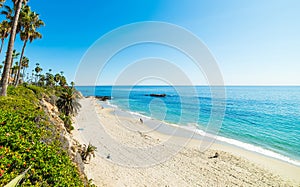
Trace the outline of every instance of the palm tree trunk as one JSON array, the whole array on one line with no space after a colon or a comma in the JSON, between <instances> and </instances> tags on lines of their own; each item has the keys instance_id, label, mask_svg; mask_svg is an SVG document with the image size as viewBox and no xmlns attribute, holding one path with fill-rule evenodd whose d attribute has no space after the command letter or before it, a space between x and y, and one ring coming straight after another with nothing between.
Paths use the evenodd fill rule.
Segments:
<instances>
[{"instance_id":1,"label":"palm tree trunk","mask_svg":"<svg viewBox=\"0 0 300 187\"><path fill-rule=\"evenodd\" d=\"M1 54L3 48L4 42L4 38L2 38L1 41L0 54Z\"/></svg>"},{"instance_id":2,"label":"palm tree trunk","mask_svg":"<svg viewBox=\"0 0 300 187\"><path fill-rule=\"evenodd\" d=\"M16 74L15 69L11 68L10 74L8 82L8 85L10 85L14 82L11 81L15 79L15 72Z\"/></svg>"},{"instance_id":3,"label":"palm tree trunk","mask_svg":"<svg viewBox=\"0 0 300 187\"><path fill-rule=\"evenodd\" d=\"M19 66L16 79L15 78L15 82L14 85L17 86L19 82L20 77L20 73L22 66L22 60L26 46L28 40L25 40L23 45L21 55L20 54Z\"/></svg>"},{"instance_id":4,"label":"palm tree trunk","mask_svg":"<svg viewBox=\"0 0 300 187\"><path fill-rule=\"evenodd\" d=\"M4 71L2 75L2 85L1 96L6 96L7 94L7 89L9 77L9 71L11 67L12 57L14 46L14 42L16 34L18 23L20 13L22 5L23 0L20 0L16 1L16 8L14 17L13 22L13 24L9 40L7 52L6 58L5 60Z\"/></svg>"},{"instance_id":5,"label":"palm tree trunk","mask_svg":"<svg viewBox=\"0 0 300 187\"><path fill-rule=\"evenodd\" d=\"M14 72L13 81L14 81L16 80L17 76L17 72ZM13 84L15 82L12 82L12 83ZM17 70L16 69L16 71L17 71Z\"/></svg>"},{"instance_id":6,"label":"palm tree trunk","mask_svg":"<svg viewBox=\"0 0 300 187\"><path fill-rule=\"evenodd\" d=\"M24 82L25 72L25 67L23 67L23 73L21 74L23 74L22 78L22 82Z\"/></svg>"}]
</instances>

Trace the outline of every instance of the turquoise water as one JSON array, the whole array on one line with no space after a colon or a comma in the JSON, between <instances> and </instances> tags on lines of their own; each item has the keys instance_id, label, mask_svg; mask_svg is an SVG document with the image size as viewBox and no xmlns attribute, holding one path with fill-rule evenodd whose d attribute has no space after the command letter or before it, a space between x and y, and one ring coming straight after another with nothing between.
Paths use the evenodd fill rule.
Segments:
<instances>
[{"instance_id":1,"label":"turquoise water","mask_svg":"<svg viewBox=\"0 0 300 187\"><path fill-rule=\"evenodd\" d=\"M218 132L219 140L225 141L247 149L290 162L300 166L300 87L259 87L233 86L231 87L225 87L226 91L226 98L224 101L226 108L224 117L221 128ZM206 86L192 87L149 86L137 86L133 87L125 86L112 87L108 86L86 87L76 87L84 96L93 95L101 96L108 95L112 96L111 104L115 105L124 110L128 110L171 123L183 126L197 126L198 129L205 130L209 123L212 106L212 100L210 88ZM151 93L159 94L164 93L168 95L162 98L146 96Z\"/></svg>"}]
</instances>

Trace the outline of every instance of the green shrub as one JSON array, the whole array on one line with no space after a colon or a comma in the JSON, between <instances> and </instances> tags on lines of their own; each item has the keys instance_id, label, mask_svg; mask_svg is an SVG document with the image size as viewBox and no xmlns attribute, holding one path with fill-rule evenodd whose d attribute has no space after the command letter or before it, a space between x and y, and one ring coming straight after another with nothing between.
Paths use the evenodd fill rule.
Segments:
<instances>
[{"instance_id":1,"label":"green shrub","mask_svg":"<svg viewBox=\"0 0 300 187\"><path fill-rule=\"evenodd\" d=\"M90 161L91 157L91 156L95 157L95 152L97 149L97 147L93 146L90 142L87 147L85 144L84 144L82 148L81 148L79 152L80 152L81 157L84 162Z\"/></svg>"},{"instance_id":2,"label":"green shrub","mask_svg":"<svg viewBox=\"0 0 300 187\"><path fill-rule=\"evenodd\" d=\"M27 85L26 88L28 88L28 89L33 91L38 99L40 99L47 94L47 90L42 87L37 86L33 85Z\"/></svg>"},{"instance_id":3,"label":"green shrub","mask_svg":"<svg viewBox=\"0 0 300 187\"><path fill-rule=\"evenodd\" d=\"M74 127L72 125L72 121L71 116L67 116L63 114L61 114L60 117L63 121L64 123L64 125L66 129L69 133L73 130L74 130Z\"/></svg>"},{"instance_id":4,"label":"green shrub","mask_svg":"<svg viewBox=\"0 0 300 187\"><path fill-rule=\"evenodd\" d=\"M77 169L71 161L66 152L61 148L61 144L58 140L58 131L52 129L56 129L47 119L49 118L38 104L39 94L45 94L44 90L34 87L28 88L21 86L15 88L9 87L8 91L9 97L0 97L0 186L3 186L11 181L30 166L31 167L19 184L23 186L84 186L79 176Z\"/></svg>"},{"instance_id":5,"label":"green shrub","mask_svg":"<svg viewBox=\"0 0 300 187\"><path fill-rule=\"evenodd\" d=\"M38 99L33 91L22 86L19 86L16 88L12 86L9 86L7 92L7 93L9 96L19 98L26 99L32 102L37 103L38 101Z\"/></svg>"}]
</instances>

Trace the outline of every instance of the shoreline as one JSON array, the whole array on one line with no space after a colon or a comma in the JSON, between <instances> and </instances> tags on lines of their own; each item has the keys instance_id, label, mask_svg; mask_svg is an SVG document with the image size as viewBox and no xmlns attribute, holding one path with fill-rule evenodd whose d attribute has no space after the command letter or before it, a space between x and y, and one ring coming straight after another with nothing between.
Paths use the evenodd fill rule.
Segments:
<instances>
[{"instance_id":1,"label":"shoreline","mask_svg":"<svg viewBox=\"0 0 300 187\"><path fill-rule=\"evenodd\" d=\"M300 167L300 160L296 160L285 155L266 149L262 147L231 138L225 137L224 136L208 134L201 130L196 128L197 127L181 126L181 125L163 121L160 121L156 119L152 119L152 118L143 114L136 112L127 111L118 107L119 106L113 105L113 104L101 101L96 101L100 104L98 105L104 106L104 108L113 108L116 110L136 116L139 118L153 120L165 125L184 130L192 131L194 138L192 139L196 139L200 140L205 136L211 137L220 144L224 144L229 146L233 146L243 150L252 152L264 156L291 164L295 166ZM160 131L160 133L167 135L170 133L166 132ZM121 114L116 114L119 115Z\"/></svg>"},{"instance_id":2,"label":"shoreline","mask_svg":"<svg viewBox=\"0 0 300 187\"><path fill-rule=\"evenodd\" d=\"M266 177L267 184L272 184L293 185L300 185L300 180L297 175L300 171L300 167L298 167L289 163L265 156L255 152L249 151L227 143L214 142L205 153L199 153L199 140L195 139L189 139L188 141L183 137L169 136L158 131L149 129L146 125L138 123L136 119L122 116L117 116L120 123L125 125L122 127L116 125L117 120L113 121L116 115L112 115L113 109L104 108L100 106L96 99L92 98L80 100L88 106L82 109L84 114L79 114L74 125L75 127L74 137L81 142L86 144L90 142L98 147L97 154L95 160L92 159L91 164L86 165L86 170L88 177L93 179L95 183L101 186L105 184L110 186L121 180L130 173L131 177L135 178L135 174L130 170L139 170L128 167L124 167L124 164L130 163L129 159L136 154L129 151L122 167L119 161L124 161L121 157L115 159L115 155L109 147L105 147L99 134L99 126L92 125L101 123L104 127L105 133L107 133L120 143L132 146L153 146L161 144L165 142L173 142L172 146L165 145L170 150L174 148L174 143L185 143L180 150L169 159L156 164L162 167L171 162L176 158L181 156L182 152L193 155L183 160L179 167L184 167L191 163L196 164L204 160L208 163L217 161L223 163L212 167L218 167L225 168L224 171L217 172L208 168L208 174L212 172L211 176L204 179L209 180L211 184L219 184L218 181L211 182L210 180L221 173L229 174L228 178L236 172L232 167L238 167L238 170L244 170L252 175L256 173L260 173ZM259 175L249 179L249 174L245 176L243 174L239 174L238 178L241 177L241 180L233 178L231 180L227 180L228 184L235 180L238 184L245 185L244 181L253 182ZM127 174L123 172L117 179L112 179L114 173L110 167L114 168L118 168L117 171L121 171L126 170ZM229 158L229 160L212 160L207 158L213 155L216 150L222 159ZM103 171L99 171L100 163L104 165L110 165L104 171L106 172L105 176L100 176ZM156 166L151 166L150 169L146 169L139 175L147 174L151 168ZM193 175L199 175L191 169L186 168ZM134 185L137 179L133 179L129 183ZM92 118L92 113L101 119ZM117 148L117 153L125 151ZM201 161L197 160L198 157L202 157L205 156ZM154 181L159 180L163 180L156 176ZM188 185L195 185L194 180ZM107 159L108 154L112 155L110 159ZM172 177L173 173L169 173L168 177ZM205 167L199 163L199 168ZM252 183L252 185L260 185L257 183ZM238 160L238 162L234 162L231 160ZM226 164L226 166L221 167L222 164ZM170 180L167 184L173 183ZM139 128L138 130L129 128ZM148 139L152 141L147 143ZM183 182L181 180L176 182ZM173 163L175 167L177 165ZM86 115L91 115L90 117Z\"/></svg>"}]
</instances>

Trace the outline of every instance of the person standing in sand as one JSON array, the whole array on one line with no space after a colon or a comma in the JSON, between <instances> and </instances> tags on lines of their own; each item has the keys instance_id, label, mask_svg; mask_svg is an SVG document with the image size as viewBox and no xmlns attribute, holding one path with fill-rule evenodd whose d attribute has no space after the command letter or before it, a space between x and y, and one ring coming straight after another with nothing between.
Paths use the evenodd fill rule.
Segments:
<instances>
[{"instance_id":1,"label":"person standing in sand","mask_svg":"<svg viewBox=\"0 0 300 187\"><path fill-rule=\"evenodd\" d=\"M218 158L219 157L219 153L217 151L214 156L207 157L210 159L213 158Z\"/></svg>"}]
</instances>

